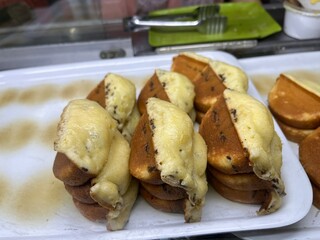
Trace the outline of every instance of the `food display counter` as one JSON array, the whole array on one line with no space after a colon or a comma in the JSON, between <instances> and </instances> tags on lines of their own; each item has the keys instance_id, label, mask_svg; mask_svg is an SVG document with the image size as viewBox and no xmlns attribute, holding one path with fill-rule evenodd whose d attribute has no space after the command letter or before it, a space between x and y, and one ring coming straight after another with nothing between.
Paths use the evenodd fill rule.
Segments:
<instances>
[{"instance_id":1,"label":"food display counter","mask_svg":"<svg viewBox=\"0 0 320 240\"><path fill-rule=\"evenodd\" d=\"M75 210L71 199L65 195L63 184L52 176L52 164L54 157L53 144L56 127L60 115L67 102L72 99L85 97L92 88L110 72L118 73L132 80L138 92L156 68L170 69L172 57L183 51L193 51L215 60L223 61L238 67L246 73L249 79L249 94L267 106L267 95L280 73L286 73L299 78L307 78L320 85L320 38L296 39L289 36L283 31L283 26L285 11L282 1L266 1L262 6L282 29L266 37L157 47L151 45L148 38L148 30L133 32L123 31L123 19L110 19L102 15L94 15L101 1L81 1L80 5L68 0L68 11L61 11L62 3L58 1L25 1L17 10L25 10L28 4L36 9L33 13L39 15L42 22L25 26L21 25L15 26L10 25L10 14L5 18L0 26L0 160L3 164L0 176L0 238L25 239L31 238L52 239L180 239L204 240L209 239L248 239L252 240L269 239L317 239L320 234L320 219L319 210L312 205L312 189L308 178L299 161L298 145L288 140L274 120L276 131L281 138L283 159L282 174L287 194L283 199L283 206L275 213L265 216L257 216L257 205L245 205L228 201L217 194L213 189L209 189L201 223L186 224L180 216L158 212L139 199L124 230L108 232L104 224L87 221ZM25 14L19 21L30 21L31 15ZM61 21L71 16L77 16L77 21ZM6 6L7 2L0 0L1 6ZM47 7L51 7L50 13L43 10ZM133 14L128 10L127 14Z\"/></svg>"}]
</instances>

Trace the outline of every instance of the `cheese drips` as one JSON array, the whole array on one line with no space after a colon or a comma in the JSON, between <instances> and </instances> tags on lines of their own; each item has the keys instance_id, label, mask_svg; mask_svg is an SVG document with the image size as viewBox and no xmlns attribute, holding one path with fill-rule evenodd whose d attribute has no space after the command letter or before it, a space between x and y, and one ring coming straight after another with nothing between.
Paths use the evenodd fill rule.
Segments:
<instances>
[{"instance_id":1,"label":"cheese drips","mask_svg":"<svg viewBox=\"0 0 320 240\"><path fill-rule=\"evenodd\" d=\"M207 159L207 147L202 137L194 131L193 123L188 114L173 104L156 98L150 98L147 103L147 110L149 117L149 123L153 136L152 138L155 150L155 157L157 168L160 172L162 181L172 186L184 188L188 195L188 202L186 208L185 216L186 222L190 222L199 221L201 216L201 210L204 203L205 196L208 189L205 174Z\"/></svg>"},{"instance_id":2,"label":"cheese drips","mask_svg":"<svg viewBox=\"0 0 320 240\"><path fill-rule=\"evenodd\" d=\"M248 78L244 71L238 67L228 64L224 62L210 59L192 52L184 52L180 55L184 55L190 58L209 64L214 71L219 77L222 81L226 88L241 92L246 92L248 88Z\"/></svg>"},{"instance_id":3,"label":"cheese drips","mask_svg":"<svg viewBox=\"0 0 320 240\"><path fill-rule=\"evenodd\" d=\"M105 97L106 109L111 115L118 123L118 129L121 130L132 112L134 108L136 101L136 90L135 86L132 82L125 78L119 75L113 73L109 73L104 80L106 89L105 90Z\"/></svg>"}]
</instances>

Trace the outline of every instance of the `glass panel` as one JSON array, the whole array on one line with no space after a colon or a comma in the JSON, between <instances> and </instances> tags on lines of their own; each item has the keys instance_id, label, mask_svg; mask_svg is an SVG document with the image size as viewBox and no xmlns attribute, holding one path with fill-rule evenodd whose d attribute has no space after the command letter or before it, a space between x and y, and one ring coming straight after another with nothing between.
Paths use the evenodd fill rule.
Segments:
<instances>
[{"instance_id":1,"label":"glass panel","mask_svg":"<svg viewBox=\"0 0 320 240\"><path fill-rule=\"evenodd\" d=\"M23 46L32 46L37 45L101 40L130 37L129 33L123 31L122 22L123 18L137 14L147 14L147 12L152 10L198 4L207 4L221 1L219 0L0 0L0 48Z\"/></svg>"}]
</instances>

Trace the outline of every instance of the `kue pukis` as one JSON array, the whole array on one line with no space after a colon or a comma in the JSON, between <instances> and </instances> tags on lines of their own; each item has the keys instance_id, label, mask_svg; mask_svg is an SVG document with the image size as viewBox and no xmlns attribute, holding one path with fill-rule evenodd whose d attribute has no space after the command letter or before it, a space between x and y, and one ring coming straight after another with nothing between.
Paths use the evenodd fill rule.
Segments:
<instances>
[{"instance_id":1,"label":"kue pukis","mask_svg":"<svg viewBox=\"0 0 320 240\"><path fill-rule=\"evenodd\" d=\"M319 197L320 189L320 157L319 159L320 153L320 127L319 127L299 143L299 157L300 161L308 176L311 182L313 187L314 201L314 205L318 207L319 209L319 203L320 195Z\"/></svg>"},{"instance_id":2,"label":"kue pukis","mask_svg":"<svg viewBox=\"0 0 320 240\"><path fill-rule=\"evenodd\" d=\"M137 100L139 112L142 114L146 111L146 104L147 100L151 97L155 97L172 103L182 109L189 114L191 118L195 118L193 103L195 95L194 87L191 81L185 76L181 74L174 72L164 70L160 69L156 69L154 73L151 77L146 83L142 89L139 95Z\"/></svg>"},{"instance_id":3,"label":"kue pukis","mask_svg":"<svg viewBox=\"0 0 320 240\"><path fill-rule=\"evenodd\" d=\"M289 140L296 143L299 143L306 137L315 130L313 129L304 129L293 127L289 125L285 124L278 119L276 119L279 126L286 137Z\"/></svg>"},{"instance_id":4,"label":"kue pukis","mask_svg":"<svg viewBox=\"0 0 320 240\"><path fill-rule=\"evenodd\" d=\"M91 180L88 180L87 182L81 185L77 186L67 185L69 184L64 183L65 188L68 192L73 198L74 199L82 203L87 204L93 204L97 202L90 196Z\"/></svg>"},{"instance_id":5,"label":"kue pukis","mask_svg":"<svg viewBox=\"0 0 320 240\"><path fill-rule=\"evenodd\" d=\"M131 174L141 182L140 192L142 197L152 206L159 210L178 213L183 212L184 214L185 222L196 222L200 221L202 208L204 204L207 191L207 184L205 172L207 161L207 147L202 137L194 129L193 122L186 112L172 103L156 98L149 98L146 103L146 109L141 118L135 131L131 142L130 169ZM172 197L168 198L168 194L172 194ZM179 188L179 190L174 190L174 188Z\"/></svg>"},{"instance_id":6,"label":"kue pukis","mask_svg":"<svg viewBox=\"0 0 320 240\"><path fill-rule=\"evenodd\" d=\"M279 125L288 139L298 143L305 137L318 127L320 126L320 84L317 84L306 79L297 79L287 74L280 74L268 95L268 101L270 110L279 123Z\"/></svg>"},{"instance_id":7,"label":"kue pukis","mask_svg":"<svg viewBox=\"0 0 320 240\"><path fill-rule=\"evenodd\" d=\"M130 141L135 128L139 120L140 116L136 103L136 88L134 84L129 80L120 75L112 73L108 73L104 78L92 91L88 94L87 99L95 101L99 103L102 107L106 109L111 116L116 120L118 129L127 140Z\"/></svg>"},{"instance_id":8,"label":"kue pukis","mask_svg":"<svg viewBox=\"0 0 320 240\"><path fill-rule=\"evenodd\" d=\"M282 154L282 147L280 139L274 129L273 120L270 113L266 107L248 94L226 89L216 100L204 116L200 125L199 132L203 137L208 147L208 180L217 191L223 196L233 201L261 203L262 205L257 214L267 214L276 211L281 205L281 198L285 193L285 189L284 184L281 178ZM250 198L250 194L254 194L259 192L259 198ZM243 181L246 181L253 186L243 187ZM257 175L254 178L252 174Z\"/></svg>"},{"instance_id":9,"label":"kue pukis","mask_svg":"<svg viewBox=\"0 0 320 240\"><path fill-rule=\"evenodd\" d=\"M184 189L175 187L172 186L164 183L159 185L147 183L147 182L140 181L140 186L148 192L153 196L160 199L167 200L172 200L185 199L187 196L186 192Z\"/></svg>"},{"instance_id":10,"label":"kue pukis","mask_svg":"<svg viewBox=\"0 0 320 240\"><path fill-rule=\"evenodd\" d=\"M272 197L269 193L267 189L247 190L242 190L231 188L221 182L211 174L208 174L207 179L208 177L208 182L213 186L217 193L218 193L225 198L230 200L232 201L249 204L268 204L268 202L272 199L268 199Z\"/></svg>"},{"instance_id":11,"label":"kue pukis","mask_svg":"<svg viewBox=\"0 0 320 240\"><path fill-rule=\"evenodd\" d=\"M155 209L156 209L163 212L172 213L179 213L183 215L186 204L187 198L183 198L172 200L168 200L159 198L153 195L147 190L142 186L140 186L139 190L140 194L145 201L151 206Z\"/></svg>"},{"instance_id":12,"label":"kue pukis","mask_svg":"<svg viewBox=\"0 0 320 240\"><path fill-rule=\"evenodd\" d=\"M56 139L54 143L54 148L57 153L54 163L53 168L54 175L59 179L64 182L66 188L73 198L75 205L86 218L96 221L107 220L107 229L114 230L122 229L128 220L138 192L138 182L130 176L129 165L130 147L128 142L117 129L117 123L104 108L94 101L83 99L70 101L63 111L58 127Z\"/></svg>"},{"instance_id":13,"label":"kue pukis","mask_svg":"<svg viewBox=\"0 0 320 240\"><path fill-rule=\"evenodd\" d=\"M209 174L215 178L218 181L228 187L232 189L243 191L251 191L265 189L271 189L272 182L266 181L258 177L257 176L256 174L252 172L248 173L236 174L226 174L222 172L215 169L214 167L208 166L208 170Z\"/></svg>"},{"instance_id":14,"label":"kue pukis","mask_svg":"<svg viewBox=\"0 0 320 240\"><path fill-rule=\"evenodd\" d=\"M217 97L222 94L225 89L230 89L241 92L246 92L248 88L248 79L245 73L239 68L221 61L213 60L191 52L184 52L186 53L181 53L173 58L173 62L171 68L172 71L181 73L189 78L193 83L195 87L195 92L196 94L194 102L195 108L197 115L197 121L200 122L203 116L210 107L216 100Z\"/></svg>"}]
</instances>

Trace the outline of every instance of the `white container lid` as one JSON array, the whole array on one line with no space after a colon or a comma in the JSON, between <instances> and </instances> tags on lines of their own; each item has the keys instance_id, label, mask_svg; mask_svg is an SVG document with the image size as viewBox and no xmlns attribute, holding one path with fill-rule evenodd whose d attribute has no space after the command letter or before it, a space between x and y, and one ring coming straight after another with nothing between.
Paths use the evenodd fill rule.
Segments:
<instances>
[{"instance_id":1,"label":"white container lid","mask_svg":"<svg viewBox=\"0 0 320 240\"><path fill-rule=\"evenodd\" d=\"M284 19L284 32L289 36L298 39L309 39L320 38L320 11L312 10L308 10L293 4L287 1L284 1L285 14Z\"/></svg>"}]
</instances>

